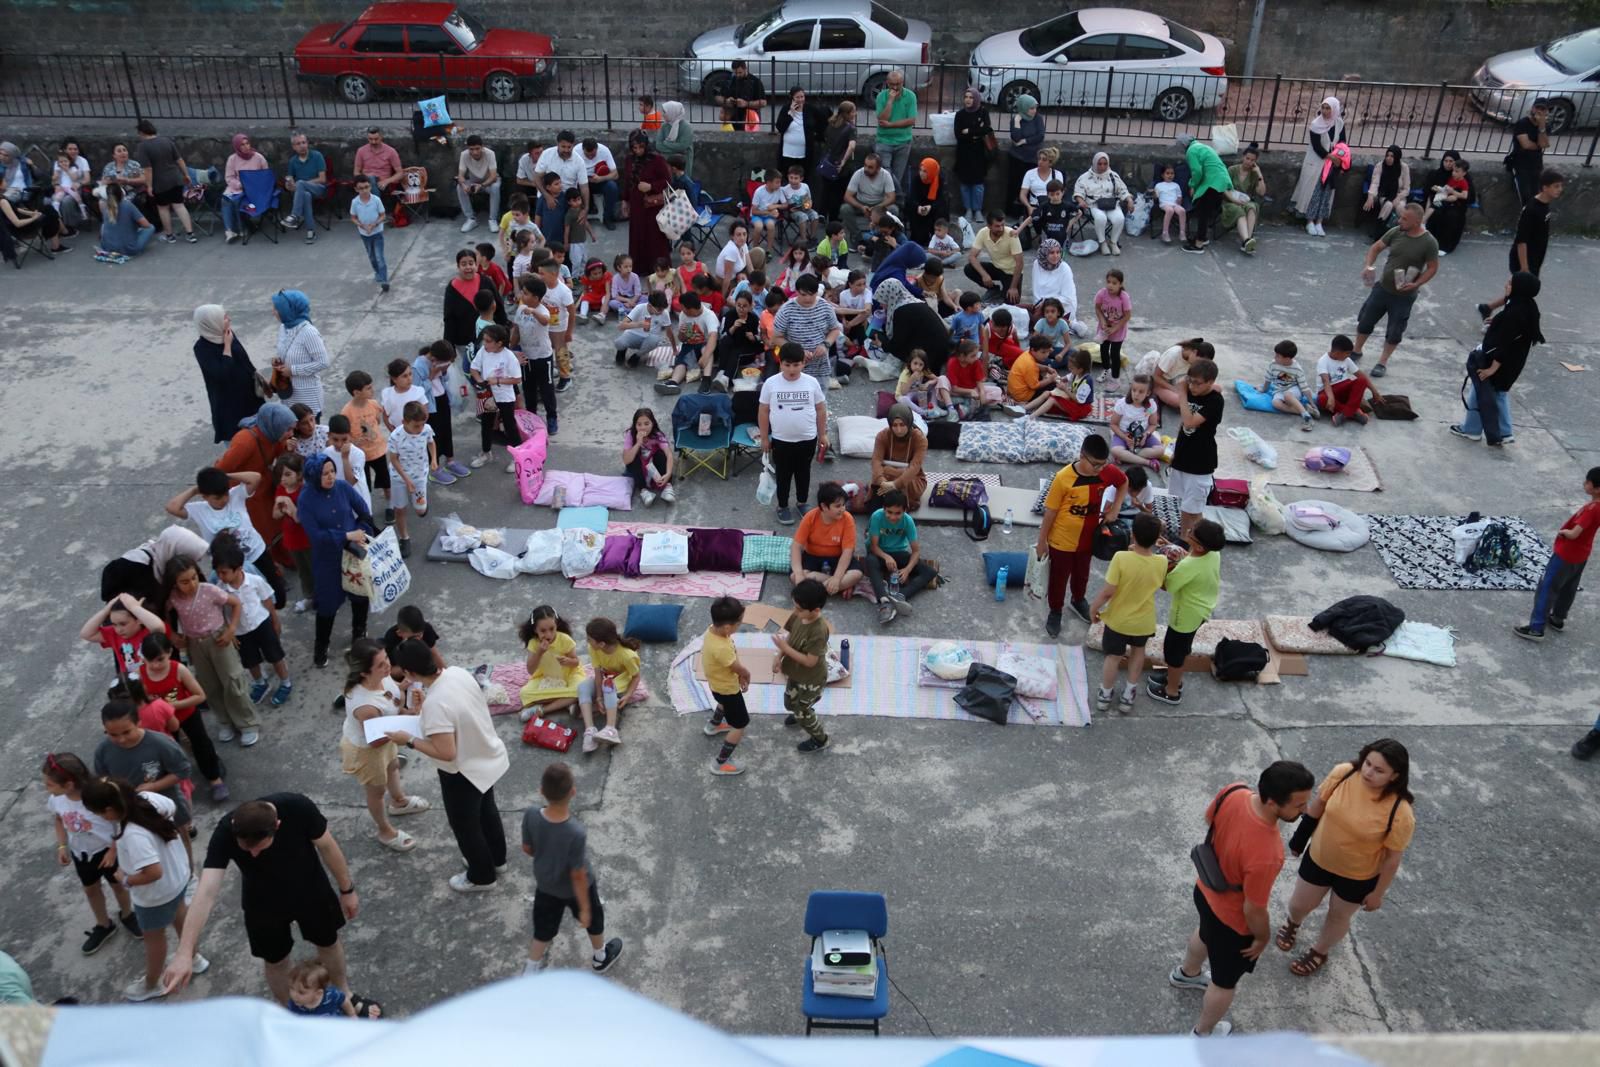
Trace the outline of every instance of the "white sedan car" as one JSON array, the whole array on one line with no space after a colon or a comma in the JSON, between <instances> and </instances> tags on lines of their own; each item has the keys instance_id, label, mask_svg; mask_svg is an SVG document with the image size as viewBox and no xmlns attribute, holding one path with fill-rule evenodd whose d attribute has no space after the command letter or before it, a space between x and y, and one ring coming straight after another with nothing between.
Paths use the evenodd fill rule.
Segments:
<instances>
[{"instance_id":1,"label":"white sedan car","mask_svg":"<svg viewBox=\"0 0 1600 1067\"><path fill-rule=\"evenodd\" d=\"M1549 99L1548 133L1556 134L1581 126L1600 125L1600 27L1570 35L1537 47L1502 53L1487 59L1474 75L1473 103L1491 117L1511 123L1528 115L1536 97Z\"/></svg>"},{"instance_id":2,"label":"white sedan car","mask_svg":"<svg viewBox=\"0 0 1600 1067\"><path fill-rule=\"evenodd\" d=\"M1215 108L1226 92L1225 49L1220 40L1154 14L1123 8L1090 8L1064 14L1026 29L998 34L983 40L970 55L969 83L989 102L1009 109L1017 95L1031 95L1044 106L1149 110L1163 120L1180 122L1199 110Z\"/></svg>"}]
</instances>

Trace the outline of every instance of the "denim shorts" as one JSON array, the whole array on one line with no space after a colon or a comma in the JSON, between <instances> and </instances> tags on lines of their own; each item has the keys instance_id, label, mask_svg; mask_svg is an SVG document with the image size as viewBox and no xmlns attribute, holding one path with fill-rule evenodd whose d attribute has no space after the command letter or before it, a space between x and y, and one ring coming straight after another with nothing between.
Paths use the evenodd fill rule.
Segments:
<instances>
[{"instance_id":1,"label":"denim shorts","mask_svg":"<svg viewBox=\"0 0 1600 1067\"><path fill-rule=\"evenodd\" d=\"M181 890L168 902L159 906L148 907L135 903L134 910L142 931L149 932L166 928L174 923L179 909L184 903L185 892Z\"/></svg>"}]
</instances>

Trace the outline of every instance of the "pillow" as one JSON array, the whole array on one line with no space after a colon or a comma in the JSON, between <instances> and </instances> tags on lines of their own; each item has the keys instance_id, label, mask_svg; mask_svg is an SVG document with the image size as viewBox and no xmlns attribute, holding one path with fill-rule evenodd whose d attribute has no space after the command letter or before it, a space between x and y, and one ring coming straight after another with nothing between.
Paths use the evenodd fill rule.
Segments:
<instances>
[{"instance_id":1,"label":"pillow","mask_svg":"<svg viewBox=\"0 0 1600 1067\"><path fill-rule=\"evenodd\" d=\"M1003 652L997 657L996 668L1017 678L1016 691L1019 696L1053 700L1057 694L1057 679L1054 663L1048 659L1036 656L1027 656L1011 652Z\"/></svg>"},{"instance_id":2,"label":"pillow","mask_svg":"<svg viewBox=\"0 0 1600 1067\"><path fill-rule=\"evenodd\" d=\"M873 453L877 434L888 427L887 417L877 419L860 416L842 416L837 419L837 433L831 437L840 455L861 458L870 458ZM927 435L927 422L913 411L912 419L914 427Z\"/></svg>"},{"instance_id":3,"label":"pillow","mask_svg":"<svg viewBox=\"0 0 1600 1067\"><path fill-rule=\"evenodd\" d=\"M694 528L689 530L688 553L689 568L691 572L708 571L739 572L742 566L745 536L742 530L722 528Z\"/></svg>"},{"instance_id":4,"label":"pillow","mask_svg":"<svg viewBox=\"0 0 1600 1067\"><path fill-rule=\"evenodd\" d=\"M601 535L605 534L608 521L608 510L603 507L565 507L558 514L557 529L587 529ZM551 474L547 474L546 488L550 485L549 478Z\"/></svg>"},{"instance_id":5,"label":"pillow","mask_svg":"<svg viewBox=\"0 0 1600 1067\"><path fill-rule=\"evenodd\" d=\"M631 575L627 571L629 556L638 540L631 534L618 534L606 536L602 553L594 571L597 574L619 574L628 576L638 576L637 563Z\"/></svg>"},{"instance_id":6,"label":"pillow","mask_svg":"<svg viewBox=\"0 0 1600 1067\"><path fill-rule=\"evenodd\" d=\"M886 420L890 409L898 401L893 391L879 391L876 395L876 418Z\"/></svg>"},{"instance_id":7,"label":"pillow","mask_svg":"<svg viewBox=\"0 0 1600 1067\"><path fill-rule=\"evenodd\" d=\"M743 537L740 570L744 573L789 573L790 565L792 538L779 535L758 535L750 534Z\"/></svg>"},{"instance_id":8,"label":"pillow","mask_svg":"<svg viewBox=\"0 0 1600 1067\"><path fill-rule=\"evenodd\" d=\"M678 621L684 606L678 604L648 604L634 603L629 605L622 636L637 638L641 641L654 642L676 642Z\"/></svg>"},{"instance_id":9,"label":"pillow","mask_svg":"<svg viewBox=\"0 0 1600 1067\"><path fill-rule=\"evenodd\" d=\"M1027 563L1027 552L983 552L982 557L985 570L987 587L993 589L1001 566L1008 567L1007 588L1019 588L1024 586Z\"/></svg>"},{"instance_id":10,"label":"pillow","mask_svg":"<svg viewBox=\"0 0 1600 1067\"><path fill-rule=\"evenodd\" d=\"M564 493L562 506L576 506L582 503L584 487L584 475L572 472L545 470L543 482L535 496L534 504L544 506L555 506L556 493L559 488Z\"/></svg>"},{"instance_id":11,"label":"pillow","mask_svg":"<svg viewBox=\"0 0 1600 1067\"><path fill-rule=\"evenodd\" d=\"M1247 410L1271 413L1275 413L1276 409L1272 406L1270 394L1265 393L1241 379L1234 379L1234 388L1243 406Z\"/></svg>"},{"instance_id":12,"label":"pillow","mask_svg":"<svg viewBox=\"0 0 1600 1067\"><path fill-rule=\"evenodd\" d=\"M1022 463L1024 422L1011 422L967 423L963 425L955 454L956 460L969 462Z\"/></svg>"},{"instance_id":13,"label":"pillow","mask_svg":"<svg viewBox=\"0 0 1600 1067\"><path fill-rule=\"evenodd\" d=\"M633 489L632 479L627 476L610 476L587 473L581 476L583 484L581 502L584 506L598 506L624 511L631 510Z\"/></svg>"},{"instance_id":14,"label":"pillow","mask_svg":"<svg viewBox=\"0 0 1600 1067\"><path fill-rule=\"evenodd\" d=\"M1052 462L1062 464L1070 463L1078 457L1084 439L1093 432L1082 425L1032 419L1023 421L1023 440L1021 450L1022 462Z\"/></svg>"},{"instance_id":15,"label":"pillow","mask_svg":"<svg viewBox=\"0 0 1600 1067\"><path fill-rule=\"evenodd\" d=\"M1306 530L1299 528L1292 522L1287 522L1285 533L1292 539L1309 547L1327 551L1349 552L1361 547L1367 543L1370 537L1369 526L1365 518L1339 505L1321 500L1303 500L1296 502L1296 506L1317 508L1331 516L1338 524L1331 529L1317 530Z\"/></svg>"}]
</instances>

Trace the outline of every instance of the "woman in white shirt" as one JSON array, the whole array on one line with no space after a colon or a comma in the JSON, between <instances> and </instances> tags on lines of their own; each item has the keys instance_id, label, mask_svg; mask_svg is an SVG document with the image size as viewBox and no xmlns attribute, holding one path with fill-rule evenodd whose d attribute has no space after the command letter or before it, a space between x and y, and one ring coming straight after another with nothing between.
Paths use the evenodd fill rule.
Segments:
<instances>
[{"instance_id":1,"label":"woman in white shirt","mask_svg":"<svg viewBox=\"0 0 1600 1067\"><path fill-rule=\"evenodd\" d=\"M1018 226L1019 230L1033 222L1037 204L1044 202L1048 199L1048 185L1051 180L1064 181L1062 173L1053 167L1059 155L1059 150L1052 146L1041 148L1037 154L1037 166L1023 175L1019 191L1019 201L1025 209L1024 217Z\"/></svg>"},{"instance_id":2,"label":"woman in white shirt","mask_svg":"<svg viewBox=\"0 0 1600 1067\"><path fill-rule=\"evenodd\" d=\"M1120 175L1110 168L1109 157L1106 152L1097 152L1093 157L1090 169L1078 177L1073 190L1074 199L1092 216L1101 254L1120 255L1119 243L1125 223L1125 211L1131 212L1133 205L1132 197ZM1108 222L1112 228L1108 241L1107 232Z\"/></svg>"},{"instance_id":3,"label":"woman in white shirt","mask_svg":"<svg viewBox=\"0 0 1600 1067\"><path fill-rule=\"evenodd\" d=\"M715 263L715 273L721 284L722 291L725 296L731 289L741 272L748 273L752 268L748 243L748 228L744 222L736 220L731 227L729 240L723 245Z\"/></svg>"},{"instance_id":4,"label":"woman in white shirt","mask_svg":"<svg viewBox=\"0 0 1600 1067\"><path fill-rule=\"evenodd\" d=\"M388 817L414 814L428 810L431 805L421 797L407 796L401 785L397 746L385 737L374 743L367 740L364 723L369 719L405 714L416 714L421 702L421 690L412 690L409 703L391 675L391 665L382 643L364 637L354 643L348 655L349 670L343 687L345 715L340 744L342 770L363 785L367 808L375 826L379 843L392 851L407 852L416 846L415 837L392 826Z\"/></svg>"},{"instance_id":5,"label":"woman in white shirt","mask_svg":"<svg viewBox=\"0 0 1600 1067\"><path fill-rule=\"evenodd\" d=\"M142 933L145 949L145 972L124 989L124 998L137 1003L166 995L161 979L167 952L166 927L173 926L181 936L187 913L185 894L192 872L183 837L171 819L177 808L173 801L158 793L137 791L120 779L101 777L89 782L83 790L83 804L90 812L112 825L118 849L118 878L128 890ZM193 973L200 974L209 968L208 960L196 953Z\"/></svg>"},{"instance_id":6,"label":"woman in white shirt","mask_svg":"<svg viewBox=\"0 0 1600 1067\"><path fill-rule=\"evenodd\" d=\"M1029 321L1039 321L1043 315L1042 302L1051 296L1062 303L1064 317L1072 334L1080 338L1090 337L1093 327L1078 318L1075 282L1070 267L1064 259L1060 242L1048 237L1041 241L1031 272L1031 292L1033 301Z\"/></svg>"}]
</instances>

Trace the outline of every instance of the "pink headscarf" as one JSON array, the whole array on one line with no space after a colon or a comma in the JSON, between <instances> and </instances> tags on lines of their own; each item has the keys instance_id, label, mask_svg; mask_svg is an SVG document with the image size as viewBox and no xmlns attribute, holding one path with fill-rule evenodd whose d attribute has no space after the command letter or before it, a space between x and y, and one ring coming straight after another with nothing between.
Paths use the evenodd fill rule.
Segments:
<instances>
[{"instance_id":1,"label":"pink headscarf","mask_svg":"<svg viewBox=\"0 0 1600 1067\"><path fill-rule=\"evenodd\" d=\"M255 153L253 147L248 144L248 135L241 133L237 133L232 138L232 147L234 152L242 160L249 160ZM245 146L242 150L241 145Z\"/></svg>"}]
</instances>

